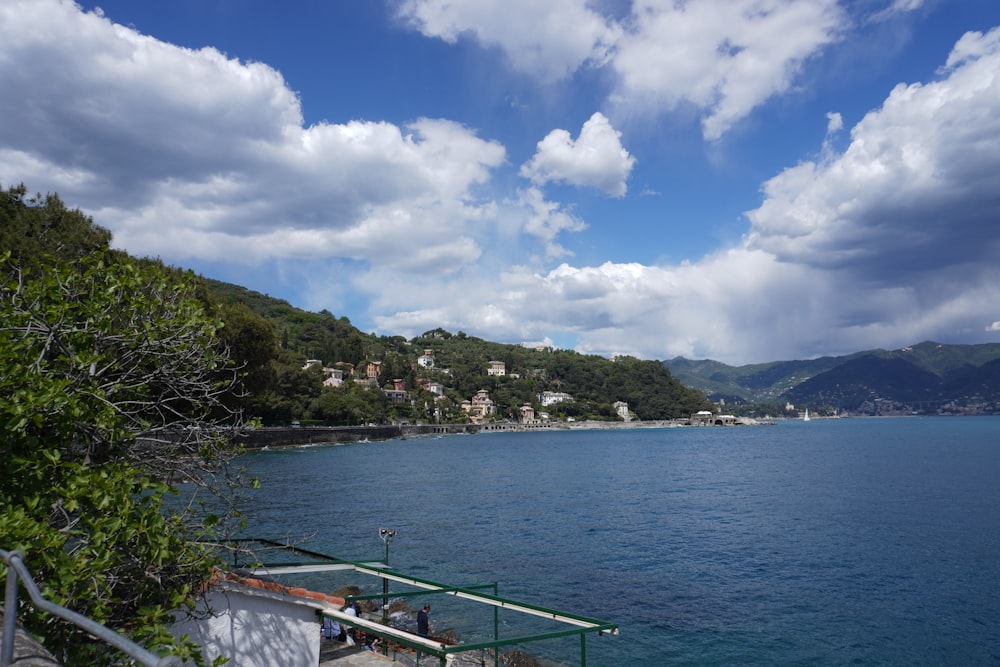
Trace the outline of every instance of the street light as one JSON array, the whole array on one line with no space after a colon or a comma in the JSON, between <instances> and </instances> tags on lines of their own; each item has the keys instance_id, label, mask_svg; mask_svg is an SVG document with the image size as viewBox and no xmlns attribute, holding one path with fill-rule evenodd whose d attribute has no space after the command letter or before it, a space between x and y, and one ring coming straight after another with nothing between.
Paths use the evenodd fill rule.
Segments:
<instances>
[{"instance_id":1,"label":"street light","mask_svg":"<svg viewBox=\"0 0 1000 667\"><path fill-rule=\"evenodd\" d=\"M385 545L385 554L384 563L387 569L389 565L389 547L391 542L396 535L396 530L391 530L385 527L379 528L379 535ZM383 576L383 592L382 621L383 625L387 625L388 615L388 579Z\"/></svg>"}]
</instances>

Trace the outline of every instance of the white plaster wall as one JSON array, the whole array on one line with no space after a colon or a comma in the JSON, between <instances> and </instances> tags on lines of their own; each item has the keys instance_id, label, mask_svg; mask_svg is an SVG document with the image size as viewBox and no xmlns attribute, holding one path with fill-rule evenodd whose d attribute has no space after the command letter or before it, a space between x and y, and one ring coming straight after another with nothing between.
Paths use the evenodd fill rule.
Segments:
<instances>
[{"instance_id":1,"label":"white plaster wall","mask_svg":"<svg viewBox=\"0 0 1000 667\"><path fill-rule=\"evenodd\" d=\"M220 655L230 658L229 667L314 667L319 663L320 641L320 624L316 609L301 602L271 599L230 590L210 592L208 600L213 616L205 620L188 619L176 624L173 629L174 636L188 634L192 640L202 645L204 655L209 661Z\"/></svg>"}]
</instances>

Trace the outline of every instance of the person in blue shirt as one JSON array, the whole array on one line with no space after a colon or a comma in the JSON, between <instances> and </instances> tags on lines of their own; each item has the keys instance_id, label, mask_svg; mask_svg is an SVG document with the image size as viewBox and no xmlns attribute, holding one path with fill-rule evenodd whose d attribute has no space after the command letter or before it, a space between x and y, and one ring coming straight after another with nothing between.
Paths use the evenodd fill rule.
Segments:
<instances>
[{"instance_id":1,"label":"person in blue shirt","mask_svg":"<svg viewBox=\"0 0 1000 667\"><path fill-rule=\"evenodd\" d=\"M323 622L323 637L330 640L335 640L340 639L341 631L341 627L338 621L329 617L324 617Z\"/></svg>"}]
</instances>

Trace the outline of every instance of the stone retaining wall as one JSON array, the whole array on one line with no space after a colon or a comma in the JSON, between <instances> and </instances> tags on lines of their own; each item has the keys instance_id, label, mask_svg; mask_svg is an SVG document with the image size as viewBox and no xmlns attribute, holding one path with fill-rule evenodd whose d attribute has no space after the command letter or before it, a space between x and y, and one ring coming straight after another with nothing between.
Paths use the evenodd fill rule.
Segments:
<instances>
[{"instance_id":1,"label":"stone retaining wall","mask_svg":"<svg viewBox=\"0 0 1000 667\"><path fill-rule=\"evenodd\" d=\"M18 625L16 629L16 634L14 643L13 664L17 667L59 667L60 663L39 643ZM3 611L0 609L0 625L3 621Z\"/></svg>"}]
</instances>

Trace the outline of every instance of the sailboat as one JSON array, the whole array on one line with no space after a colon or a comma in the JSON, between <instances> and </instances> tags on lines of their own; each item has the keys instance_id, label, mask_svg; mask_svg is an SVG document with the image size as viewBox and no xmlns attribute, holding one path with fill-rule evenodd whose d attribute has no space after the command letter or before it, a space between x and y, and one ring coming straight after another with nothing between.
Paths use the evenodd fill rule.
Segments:
<instances>
[{"instance_id":1,"label":"sailboat","mask_svg":"<svg viewBox=\"0 0 1000 667\"><path fill-rule=\"evenodd\" d=\"M807 422L811 421L808 408L806 408L803 418L803 422Z\"/></svg>"}]
</instances>

